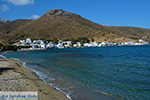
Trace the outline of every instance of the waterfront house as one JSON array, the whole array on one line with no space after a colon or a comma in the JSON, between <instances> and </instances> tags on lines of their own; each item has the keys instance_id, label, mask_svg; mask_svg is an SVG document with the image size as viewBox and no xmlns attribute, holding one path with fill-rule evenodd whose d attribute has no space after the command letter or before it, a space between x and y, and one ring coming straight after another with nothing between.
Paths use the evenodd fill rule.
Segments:
<instances>
[{"instance_id":1,"label":"waterfront house","mask_svg":"<svg viewBox=\"0 0 150 100\"><path fill-rule=\"evenodd\" d=\"M107 43L106 42L102 42L101 45L102 46L107 46Z\"/></svg>"},{"instance_id":2,"label":"waterfront house","mask_svg":"<svg viewBox=\"0 0 150 100\"><path fill-rule=\"evenodd\" d=\"M31 44L32 42L33 41L29 38L26 39L26 44Z\"/></svg>"},{"instance_id":3,"label":"waterfront house","mask_svg":"<svg viewBox=\"0 0 150 100\"><path fill-rule=\"evenodd\" d=\"M81 42L77 42L77 47L81 47Z\"/></svg>"},{"instance_id":4,"label":"waterfront house","mask_svg":"<svg viewBox=\"0 0 150 100\"><path fill-rule=\"evenodd\" d=\"M32 44L31 43L32 47L33 48L35 49L36 48L46 48L46 46L43 40L34 40Z\"/></svg>"},{"instance_id":5,"label":"waterfront house","mask_svg":"<svg viewBox=\"0 0 150 100\"><path fill-rule=\"evenodd\" d=\"M72 42L70 41L66 41L62 42L64 47L68 47L67 48L72 46Z\"/></svg>"},{"instance_id":6,"label":"waterfront house","mask_svg":"<svg viewBox=\"0 0 150 100\"><path fill-rule=\"evenodd\" d=\"M25 40L20 40L21 45L23 46L27 45L26 44Z\"/></svg>"},{"instance_id":7,"label":"waterfront house","mask_svg":"<svg viewBox=\"0 0 150 100\"><path fill-rule=\"evenodd\" d=\"M55 48L55 46L54 42L49 42L46 46L46 48Z\"/></svg>"},{"instance_id":8,"label":"waterfront house","mask_svg":"<svg viewBox=\"0 0 150 100\"><path fill-rule=\"evenodd\" d=\"M143 45L148 45L148 42L144 41L143 39L139 39L139 42Z\"/></svg>"},{"instance_id":9,"label":"waterfront house","mask_svg":"<svg viewBox=\"0 0 150 100\"><path fill-rule=\"evenodd\" d=\"M84 43L83 46L85 47L89 47L91 45L88 43Z\"/></svg>"},{"instance_id":10,"label":"waterfront house","mask_svg":"<svg viewBox=\"0 0 150 100\"><path fill-rule=\"evenodd\" d=\"M79 42L75 43L77 44L73 44L73 47L81 47L81 43Z\"/></svg>"},{"instance_id":11,"label":"waterfront house","mask_svg":"<svg viewBox=\"0 0 150 100\"><path fill-rule=\"evenodd\" d=\"M78 47L78 45L77 44L73 44L73 47Z\"/></svg>"},{"instance_id":12,"label":"waterfront house","mask_svg":"<svg viewBox=\"0 0 150 100\"><path fill-rule=\"evenodd\" d=\"M99 45L99 43L95 41L96 42L90 42L91 46L94 47L98 47Z\"/></svg>"},{"instance_id":13,"label":"waterfront house","mask_svg":"<svg viewBox=\"0 0 150 100\"><path fill-rule=\"evenodd\" d=\"M61 40L59 40L59 43L55 46L58 48L64 48L63 41Z\"/></svg>"}]
</instances>

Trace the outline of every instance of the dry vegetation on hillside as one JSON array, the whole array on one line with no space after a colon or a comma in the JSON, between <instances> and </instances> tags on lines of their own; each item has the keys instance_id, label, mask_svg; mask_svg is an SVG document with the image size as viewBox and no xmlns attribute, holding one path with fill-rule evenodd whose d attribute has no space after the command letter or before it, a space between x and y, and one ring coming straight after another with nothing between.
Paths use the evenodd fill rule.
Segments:
<instances>
[{"instance_id":1,"label":"dry vegetation on hillside","mask_svg":"<svg viewBox=\"0 0 150 100\"><path fill-rule=\"evenodd\" d=\"M7 43L12 43L17 41L21 39L25 39L25 38L29 37L33 39L47 39L47 40L55 38L62 39L69 39L74 38L85 37L90 39L94 39L99 42L105 41L116 42L117 42L116 39L119 38L124 38L125 41L132 41L142 38L148 41L150 41L150 30L146 29L130 27L107 27L97 24L86 19L78 15L61 10L57 9L59 10L52 9L54 10L51 10L36 20L18 20L2 24L0 24L0 38L1 38L0 42Z\"/></svg>"}]
</instances>

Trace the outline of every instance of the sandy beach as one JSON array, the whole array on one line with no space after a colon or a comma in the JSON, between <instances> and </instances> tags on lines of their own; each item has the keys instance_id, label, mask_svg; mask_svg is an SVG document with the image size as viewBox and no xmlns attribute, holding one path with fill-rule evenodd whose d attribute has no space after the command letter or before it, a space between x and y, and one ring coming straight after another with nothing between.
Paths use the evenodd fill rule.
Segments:
<instances>
[{"instance_id":1,"label":"sandy beach","mask_svg":"<svg viewBox=\"0 0 150 100\"><path fill-rule=\"evenodd\" d=\"M22 65L22 64L17 61L8 59L0 58L0 91L18 91L16 92L21 91L38 92L38 100L69 100L66 96L66 95L57 90L51 86L45 83L40 79L39 79L38 75L37 75L33 72L29 71L28 69L23 66Z\"/></svg>"}]
</instances>

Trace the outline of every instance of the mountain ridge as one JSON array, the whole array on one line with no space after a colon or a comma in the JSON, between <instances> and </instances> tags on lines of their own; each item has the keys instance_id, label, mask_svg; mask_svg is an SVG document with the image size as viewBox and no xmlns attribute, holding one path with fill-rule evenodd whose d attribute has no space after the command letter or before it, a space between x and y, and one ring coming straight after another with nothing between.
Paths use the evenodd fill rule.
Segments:
<instances>
[{"instance_id":1,"label":"mountain ridge","mask_svg":"<svg viewBox=\"0 0 150 100\"><path fill-rule=\"evenodd\" d=\"M53 9L49 11L36 20L32 20L28 21L24 20L21 24L14 25L17 26L11 30L8 34L4 34L0 35L0 38L2 38L2 42L8 43L11 42L16 42L20 39L24 39L28 37L32 38L33 39L45 39L49 40L54 38L63 39L69 39L74 38L76 39L81 37L85 37L90 39L94 39L96 41L101 42L105 41L114 42L123 42L121 41L116 41L117 38L124 38L124 41L136 41L140 38L142 38L148 41L150 41L150 30L148 29L137 28L129 27L123 27L125 28L119 27L108 27L98 24L86 19L79 15L58 9ZM4 27L3 23L0 27ZM10 25L9 22L8 25ZM0 31L1 33L1 29Z\"/></svg>"},{"instance_id":2,"label":"mountain ridge","mask_svg":"<svg viewBox=\"0 0 150 100\"><path fill-rule=\"evenodd\" d=\"M9 22L9 20L7 20L0 18L0 24Z\"/></svg>"}]
</instances>

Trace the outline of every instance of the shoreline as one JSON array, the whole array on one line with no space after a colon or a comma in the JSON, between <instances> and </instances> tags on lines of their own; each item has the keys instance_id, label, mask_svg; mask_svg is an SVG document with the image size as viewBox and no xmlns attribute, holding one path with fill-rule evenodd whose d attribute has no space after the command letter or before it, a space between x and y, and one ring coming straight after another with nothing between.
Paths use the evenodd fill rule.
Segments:
<instances>
[{"instance_id":1,"label":"shoreline","mask_svg":"<svg viewBox=\"0 0 150 100\"><path fill-rule=\"evenodd\" d=\"M36 72L31 71L21 64L19 61L0 57L0 87L0 91L30 91L37 91L38 93L38 100L70 100L70 98L61 91L60 91L46 83L42 80L40 78L37 74ZM1 52L0 54L2 54L5 52Z\"/></svg>"}]
</instances>

